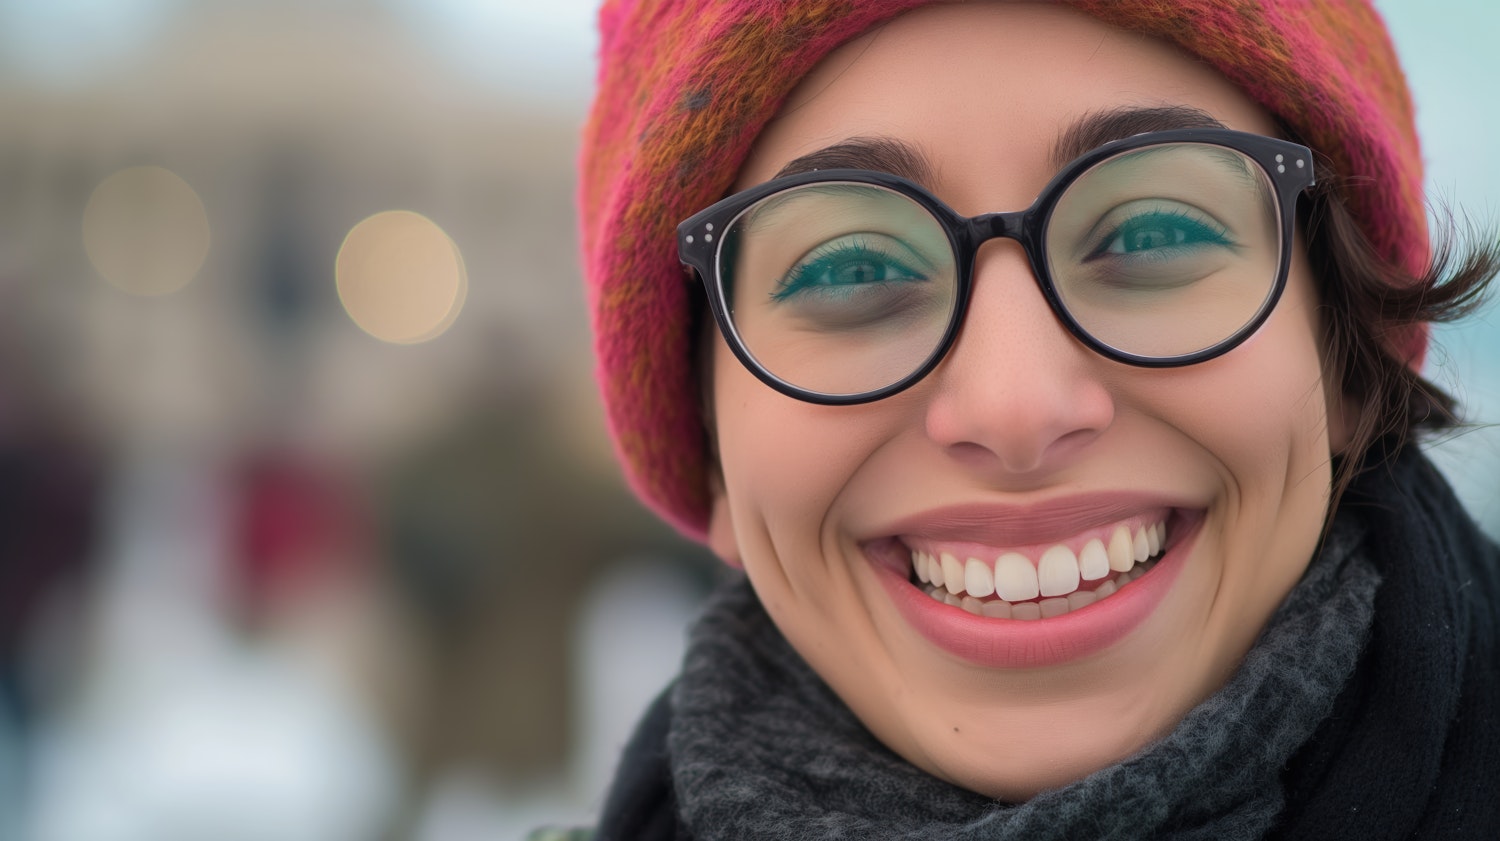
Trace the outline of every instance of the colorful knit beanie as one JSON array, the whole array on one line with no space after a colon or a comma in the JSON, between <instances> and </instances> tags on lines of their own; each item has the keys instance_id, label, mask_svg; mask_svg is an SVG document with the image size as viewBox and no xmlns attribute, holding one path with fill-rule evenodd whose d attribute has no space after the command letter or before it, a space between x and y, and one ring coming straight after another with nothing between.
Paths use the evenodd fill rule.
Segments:
<instances>
[{"instance_id":1,"label":"colorful knit beanie","mask_svg":"<svg viewBox=\"0 0 1500 841\"><path fill-rule=\"evenodd\" d=\"M583 255L601 386L614 441L630 484L645 502L689 536L703 537L709 508L707 452L694 359L689 279L677 259L674 229L679 222L727 194L753 142L800 79L833 49L879 23L933 0L607 0L600 14L601 41L597 96L583 136L579 198ZM1111 25L1161 38L1208 62L1331 161L1336 172L1352 181L1350 207L1367 237L1382 254L1420 273L1428 259L1421 162L1410 96L1383 21L1364 0L1060 0ZM1420 327L1394 341L1393 351L1419 365L1427 337Z\"/></svg>"}]
</instances>

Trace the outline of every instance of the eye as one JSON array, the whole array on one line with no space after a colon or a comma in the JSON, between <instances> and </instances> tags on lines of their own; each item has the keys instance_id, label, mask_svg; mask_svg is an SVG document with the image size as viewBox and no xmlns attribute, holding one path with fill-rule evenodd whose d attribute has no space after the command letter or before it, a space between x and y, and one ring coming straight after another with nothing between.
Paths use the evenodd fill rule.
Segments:
<instances>
[{"instance_id":1,"label":"eye","mask_svg":"<svg viewBox=\"0 0 1500 841\"><path fill-rule=\"evenodd\" d=\"M906 245L886 236L861 236L847 237L819 246L801 260L784 275L771 295L773 300L780 301L811 292L832 294L853 293L860 286L926 281L926 273L913 264L920 262ZM906 252L906 256L898 256L896 252Z\"/></svg>"},{"instance_id":2,"label":"eye","mask_svg":"<svg viewBox=\"0 0 1500 841\"><path fill-rule=\"evenodd\" d=\"M1100 244L1084 259L1088 261L1113 256L1161 259L1171 259L1201 248L1218 247L1229 247L1234 244L1223 228L1209 220L1183 210L1173 209L1158 209L1137 213L1124 220L1103 236Z\"/></svg>"}]
</instances>

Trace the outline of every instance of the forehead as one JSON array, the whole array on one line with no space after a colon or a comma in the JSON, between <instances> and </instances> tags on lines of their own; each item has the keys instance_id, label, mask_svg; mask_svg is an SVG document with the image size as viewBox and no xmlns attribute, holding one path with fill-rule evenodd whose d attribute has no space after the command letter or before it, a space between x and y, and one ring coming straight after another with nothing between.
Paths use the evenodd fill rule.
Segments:
<instances>
[{"instance_id":1,"label":"forehead","mask_svg":"<svg viewBox=\"0 0 1500 841\"><path fill-rule=\"evenodd\" d=\"M1274 135L1275 126L1269 115L1214 70L1168 44L1108 26L1081 13L1051 4L993 2L933 5L904 15L836 49L803 79L775 119L762 132L741 171L738 188L768 180L789 161L851 138L888 138L919 150L932 166L933 188L960 211L975 213L988 209L1025 206L1053 173L1052 155L1060 137L1088 115L1126 107L1187 106L1205 112L1231 128Z\"/></svg>"}]
</instances>

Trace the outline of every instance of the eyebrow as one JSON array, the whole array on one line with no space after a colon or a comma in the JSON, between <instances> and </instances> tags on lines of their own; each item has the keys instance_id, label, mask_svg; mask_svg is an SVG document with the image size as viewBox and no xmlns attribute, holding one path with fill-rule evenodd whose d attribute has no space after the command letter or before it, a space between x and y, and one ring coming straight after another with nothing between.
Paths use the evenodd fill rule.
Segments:
<instances>
[{"instance_id":1,"label":"eyebrow","mask_svg":"<svg viewBox=\"0 0 1500 841\"><path fill-rule=\"evenodd\" d=\"M1188 106L1171 105L1150 107L1122 107L1089 113L1063 130L1054 145L1051 160L1054 169L1058 169L1079 156L1108 142L1147 132L1184 128L1227 128L1223 123L1204 110ZM825 169L859 169L886 172L920 184L932 186L935 168L920 149L902 140L883 136L850 138L793 159L774 174L777 178Z\"/></svg>"},{"instance_id":2,"label":"eyebrow","mask_svg":"<svg viewBox=\"0 0 1500 841\"><path fill-rule=\"evenodd\" d=\"M888 137L854 137L815 151L792 160L779 170L775 178L825 169L856 169L880 171L894 175L925 185L931 185L933 167L920 149L903 141Z\"/></svg>"},{"instance_id":3,"label":"eyebrow","mask_svg":"<svg viewBox=\"0 0 1500 841\"><path fill-rule=\"evenodd\" d=\"M1152 107L1123 107L1094 112L1085 115L1060 133L1052 151L1052 166L1058 170L1076 158L1106 143L1143 133L1188 128L1228 128L1206 111L1194 107L1173 105Z\"/></svg>"}]
</instances>

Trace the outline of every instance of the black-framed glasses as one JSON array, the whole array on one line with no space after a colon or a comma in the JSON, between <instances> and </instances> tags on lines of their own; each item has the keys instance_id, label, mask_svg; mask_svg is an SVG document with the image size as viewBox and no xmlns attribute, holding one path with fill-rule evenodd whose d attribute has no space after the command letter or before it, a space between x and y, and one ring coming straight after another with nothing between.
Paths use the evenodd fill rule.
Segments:
<instances>
[{"instance_id":1,"label":"black-framed glasses","mask_svg":"<svg viewBox=\"0 0 1500 841\"><path fill-rule=\"evenodd\" d=\"M814 171L773 180L723 199L678 226L679 258L701 276L717 324L737 357L764 382L787 395L819 404L854 404L887 397L916 383L939 363L957 336L971 297L974 258L981 244L998 237L1016 239L1026 251L1036 282L1059 321L1084 344L1107 358L1141 367L1185 366L1221 355L1244 341L1269 316L1286 284L1298 194L1315 183L1310 150L1288 141L1223 129L1182 129L1136 135L1098 147L1064 166L1027 210L963 217L911 181L887 173L849 169Z\"/></svg>"}]
</instances>

